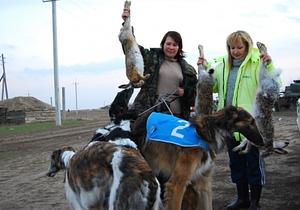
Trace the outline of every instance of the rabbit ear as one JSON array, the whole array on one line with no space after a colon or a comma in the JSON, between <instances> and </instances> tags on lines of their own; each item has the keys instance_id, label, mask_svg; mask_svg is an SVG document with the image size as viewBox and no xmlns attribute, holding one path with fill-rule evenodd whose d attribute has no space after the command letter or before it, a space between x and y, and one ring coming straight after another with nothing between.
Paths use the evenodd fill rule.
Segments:
<instances>
[{"instance_id":1,"label":"rabbit ear","mask_svg":"<svg viewBox=\"0 0 300 210\"><path fill-rule=\"evenodd\" d=\"M124 9L126 9L130 10L131 2L131 1L126 0L124 3Z\"/></svg>"}]
</instances>

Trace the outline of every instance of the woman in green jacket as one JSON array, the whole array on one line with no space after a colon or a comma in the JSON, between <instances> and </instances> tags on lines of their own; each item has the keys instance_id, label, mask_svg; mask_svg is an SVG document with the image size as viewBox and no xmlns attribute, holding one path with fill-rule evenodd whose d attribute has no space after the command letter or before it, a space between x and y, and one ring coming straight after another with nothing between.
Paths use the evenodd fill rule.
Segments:
<instances>
[{"instance_id":1,"label":"woman in green jacket","mask_svg":"<svg viewBox=\"0 0 300 210\"><path fill-rule=\"evenodd\" d=\"M258 49L253 48L253 42L249 34L244 31L236 31L229 35L226 42L227 50L227 55L213 60L210 65L214 66L214 92L218 93L218 109L231 105L235 106L242 107L249 112L252 113L259 81L260 69L261 62L265 62L267 65L267 71L271 73L274 69L271 58L268 54L260 54ZM260 156L258 148L254 147L245 155L241 155L237 152L233 152L232 148L238 145L240 140L243 138L240 134L235 134L236 144L229 147L228 150L230 160L231 176L232 180L236 185L238 197L236 200L227 206L227 210L233 210L245 208L253 209L259 209L258 205L260 198L262 187L265 183L265 178L264 161ZM205 64L204 58L199 58L198 64ZM249 185L250 187L250 199L249 199Z\"/></svg>"}]
</instances>

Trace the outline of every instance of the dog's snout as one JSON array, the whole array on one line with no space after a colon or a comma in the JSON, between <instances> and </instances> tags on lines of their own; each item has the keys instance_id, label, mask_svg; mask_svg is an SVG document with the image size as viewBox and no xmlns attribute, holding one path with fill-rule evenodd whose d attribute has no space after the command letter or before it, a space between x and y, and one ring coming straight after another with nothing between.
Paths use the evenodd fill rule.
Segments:
<instances>
[{"instance_id":1,"label":"dog's snout","mask_svg":"<svg viewBox=\"0 0 300 210\"><path fill-rule=\"evenodd\" d=\"M54 177L59 170L56 166L51 165L46 175L49 177Z\"/></svg>"}]
</instances>

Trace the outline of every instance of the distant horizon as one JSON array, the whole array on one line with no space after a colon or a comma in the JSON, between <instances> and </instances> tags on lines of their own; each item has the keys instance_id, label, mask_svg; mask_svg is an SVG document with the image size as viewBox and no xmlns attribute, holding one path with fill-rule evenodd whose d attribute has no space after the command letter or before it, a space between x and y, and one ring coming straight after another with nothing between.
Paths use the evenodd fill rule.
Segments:
<instances>
[{"instance_id":1,"label":"distant horizon","mask_svg":"<svg viewBox=\"0 0 300 210\"><path fill-rule=\"evenodd\" d=\"M108 108L113 101L112 99L111 103L107 104L108 105L101 106L97 108L86 108L78 109L78 111L91 110L105 109ZM31 96L16 96L12 98L8 98L8 100L9 100L20 97L32 97L39 100L44 103L49 104L47 105L52 106L53 109L55 109L55 105L51 104L51 102L47 102L42 100L37 97ZM300 80L292 80L294 81L287 86L285 86L283 91L280 91L280 93L285 93L285 91L286 87L290 87L291 84L295 84L299 83L300 85ZM71 111L76 111L76 107L75 109L66 108L66 111L70 110ZM135 99L133 98L132 97L130 105L129 103L129 106L132 105L132 101ZM2 102L5 102L6 99L4 99L4 101L0 101L0 106ZM61 106L61 111L63 111L63 109ZM300 93L299 91L299 95L300 97Z\"/></svg>"}]
</instances>

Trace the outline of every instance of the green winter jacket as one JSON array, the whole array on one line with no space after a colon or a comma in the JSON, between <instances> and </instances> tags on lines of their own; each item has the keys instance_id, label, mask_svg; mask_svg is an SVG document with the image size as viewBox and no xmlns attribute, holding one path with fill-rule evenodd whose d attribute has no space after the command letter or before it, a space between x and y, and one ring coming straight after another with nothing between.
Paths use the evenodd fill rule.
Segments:
<instances>
[{"instance_id":1,"label":"green winter jacket","mask_svg":"<svg viewBox=\"0 0 300 210\"><path fill-rule=\"evenodd\" d=\"M241 65L236 80L233 98L232 105L242 107L249 112L252 113L256 95L259 80L261 60L260 62L260 54L257 48L253 48L247 56L244 61ZM229 75L229 71L228 67L227 56L214 59L210 66L214 66L215 71L214 74L214 92L218 94L218 110L224 108L227 92L227 83ZM270 73L274 71L273 63L270 63L267 67L267 69Z\"/></svg>"},{"instance_id":2,"label":"green winter jacket","mask_svg":"<svg viewBox=\"0 0 300 210\"><path fill-rule=\"evenodd\" d=\"M232 102L233 106L241 107L248 111L249 113L253 113L253 108L255 101L259 80L260 71L260 67L261 63L259 49L253 48L247 56L244 61L241 65L237 76ZM227 83L229 75L229 70L227 56L223 56L215 59L208 66L215 68L214 77L214 92L218 94L218 110L223 109L226 103L227 89ZM275 70L273 63L267 64L267 70L270 74ZM239 133L235 133L236 140L238 141L243 138Z\"/></svg>"}]
</instances>

